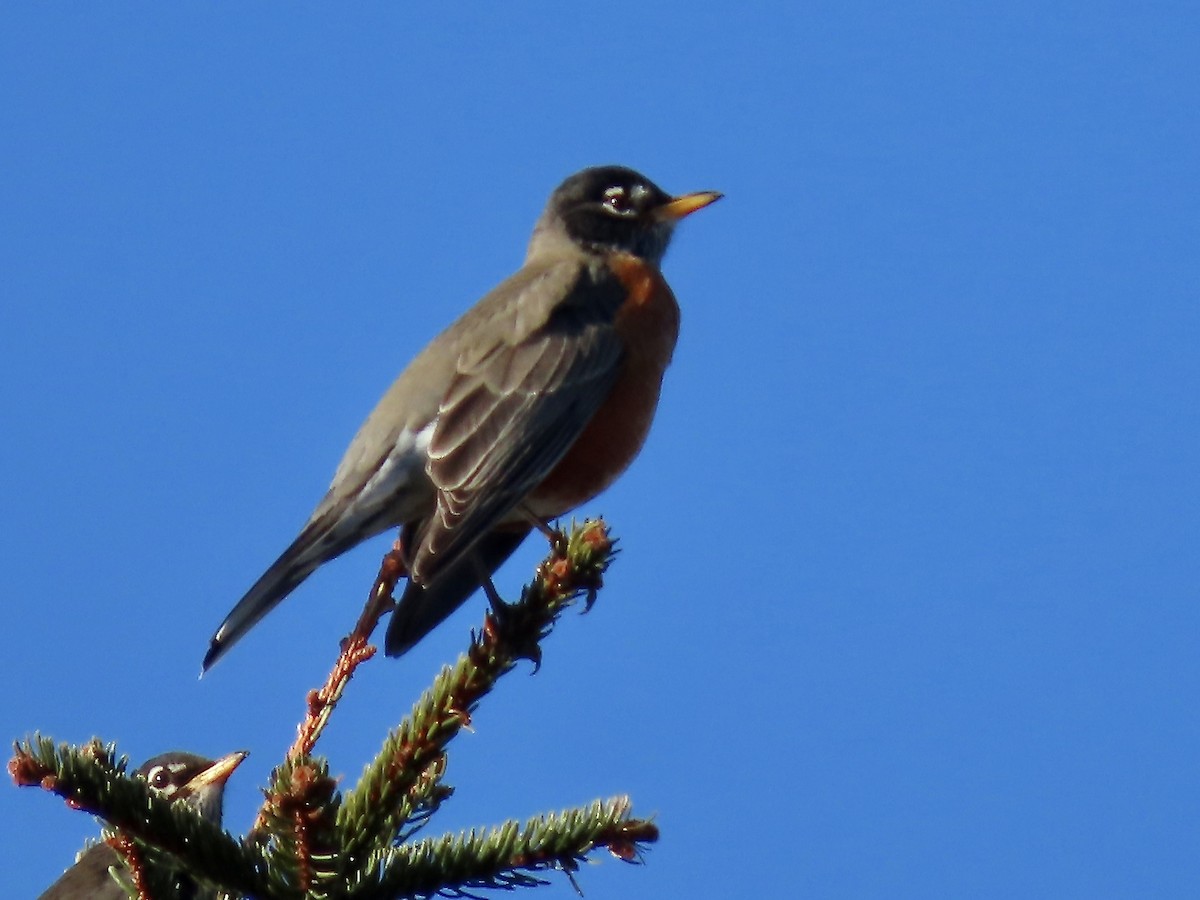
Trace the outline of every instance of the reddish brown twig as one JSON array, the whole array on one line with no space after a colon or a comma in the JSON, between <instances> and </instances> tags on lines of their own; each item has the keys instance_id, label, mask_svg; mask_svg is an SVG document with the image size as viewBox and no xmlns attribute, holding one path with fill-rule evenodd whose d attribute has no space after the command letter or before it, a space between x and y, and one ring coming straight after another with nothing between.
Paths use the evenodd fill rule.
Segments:
<instances>
[{"instance_id":1,"label":"reddish brown twig","mask_svg":"<svg viewBox=\"0 0 1200 900\"><path fill-rule=\"evenodd\" d=\"M407 566L404 559L403 541L398 537L394 543L392 550L385 555L381 563L380 570L360 617L351 633L346 639L347 644L359 639L364 643L369 639L382 616L394 608L393 592L399 579L407 575Z\"/></svg>"},{"instance_id":2,"label":"reddish brown twig","mask_svg":"<svg viewBox=\"0 0 1200 900\"><path fill-rule=\"evenodd\" d=\"M362 612L353 629L341 643L339 654L324 684L318 689L310 691L306 698L306 713L297 730L297 736L286 755L287 760L295 762L310 755L358 667L374 656L378 650L368 642L381 617L394 607L393 592L398 581L408 572L403 559L402 542L397 538L391 551L384 556L379 572ZM251 833L259 832L266 824L266 806L259 811Z\"/></svg>"},{"instance_id":3,"label":"reddish brown twig","mask_svg":"<svg viewBox=\"0 0 1200 900\"><path fill-rule=\"evenodd\" d=\"M368 642L381 617L394 607L392 594L399 579L405 575L407 570L403 560L401 540L397 539L392 549L383 559L378 576L369 594L368 599L353 630L342 642L339 655L325 683L320 689L308 692L306 717L299 727L297 737L286 755L293 761L309 755L358 666L372 657L377 649Z\"/></svg>"},{"instance_id":4,"label":"reddish brown twig","mask_svg":"<svg viewBox=\"0 0 1200 900\"><path fill-rule=\"evenodd\" d=\"M137 897L141 900L152 900L147 880L143 861L134 841L122 832L117 831L116 835L106 841L123 859L130 876L131 883L137 891Z\"/></svg>"}]
</instances>

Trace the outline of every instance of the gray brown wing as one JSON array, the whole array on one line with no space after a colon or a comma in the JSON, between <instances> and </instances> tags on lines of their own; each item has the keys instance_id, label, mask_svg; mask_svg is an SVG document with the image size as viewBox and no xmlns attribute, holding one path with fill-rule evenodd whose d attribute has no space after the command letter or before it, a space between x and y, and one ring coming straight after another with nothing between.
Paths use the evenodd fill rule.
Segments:
<instances>
[{"instance_id":1,"label":"gray brown wing","mask_svg":"<svg viewBox=\"0 0 1200 900\"><path fill-rule=\"evenodd\" d=\"M613 324L624 293L616 279L600 280L584 266L579 277L562 301L552 306L540 326L513 340L500 337L483 346L477 345L460 354L458 371L444 397L430 443L428 472L438 491L436 511L419 534L418 546L413 548L412 577L425 584L497 525L550 473L607 398L618 376L624 349ZM530 298L529 305L536 308L544 298Z\"/></svg>"}]
</instances>

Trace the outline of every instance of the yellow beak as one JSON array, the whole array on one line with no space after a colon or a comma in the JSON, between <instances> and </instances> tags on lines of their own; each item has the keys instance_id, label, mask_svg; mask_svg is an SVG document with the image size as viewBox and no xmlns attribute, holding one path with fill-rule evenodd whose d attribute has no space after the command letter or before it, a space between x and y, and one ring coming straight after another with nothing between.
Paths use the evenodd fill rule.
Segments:
<instances>
[{"instance_id":1,"label":"yellow beak","mask_svg":"<svg viewBox=\"0 0 1200 900\"><path fill-rule=\"evenodd\" d=\"M682 195L674 198L654 211L654 216L659 219L675 222L680 220L694 212L707 206L722 198L723 193L711 191L706 191Z\"/></svg>"},{"instance_id":2,"label":"yellow beak","mask_svg":"<svg viewBox=\"0 0 1200 900\"><path fill-rule=\"evenodd\" d=\"M179 797L189 797L214 784L223 784L237 767L249 754L245 751L238 751L220 758L209 767L196 775L179 790Z\"/></svg>"}]
</instances>

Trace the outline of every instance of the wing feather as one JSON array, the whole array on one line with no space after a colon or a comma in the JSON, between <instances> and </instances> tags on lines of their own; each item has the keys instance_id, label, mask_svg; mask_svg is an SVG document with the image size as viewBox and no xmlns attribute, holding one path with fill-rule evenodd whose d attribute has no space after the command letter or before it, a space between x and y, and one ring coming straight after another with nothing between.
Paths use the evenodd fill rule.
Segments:
<instances>
[{"instance_id":1,"label":"wing feather","mask_svg":"<svg viewBox=\"0 0 1200 900\"><path fill-rule=\"evenodd\" d=\"M487 347L476 346L459 358L456 374L442 402L429 446L428 473L437 490L436 511L420 531L412 562L413 578L426 583L503 520L550 473L607 398L618 377L624 350L613 323L624 292L612 275L580 265L577 280L559 303L550 306L540 325L514 335L497 336ZM524 289L534 293L542 287L536 282ZM532 296L528 302L536 308L542 298Z\"/></svg>"}]
</instances>

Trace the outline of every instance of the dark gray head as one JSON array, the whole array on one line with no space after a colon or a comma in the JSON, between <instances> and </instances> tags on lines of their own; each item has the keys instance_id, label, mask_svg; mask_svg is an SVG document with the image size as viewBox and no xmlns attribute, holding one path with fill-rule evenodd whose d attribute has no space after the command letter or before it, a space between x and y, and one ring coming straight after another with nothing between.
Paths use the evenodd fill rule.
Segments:
<instances>
[{"instance_id":1,"label":"dark gray head","mask_svg":"<svg viewBox=\"0 0 1200 900\"><path fill-rule=\"evenodd\" d=\"M566 241L594 252L625 252L658 266L666 251L674 226L680 219L720 198L721 193L701 192L672 197L640 173L623 166L600 166L582 170L566 179L552 194L535 229L529 252L531 258Z\"/></svg>"},{"instance_id":2,"label":"dark gray head","mask_svg":"<svg viewBox=\"0 0 1200 900\"><path fill-rule=\"evenodd\" d=\"M154 757L142 764L134 774L146 781L151 789L169 800L182 800L194 808L207 820L219 822L221 818L223 791L228 777L248 754L244 752L233 753L214 761L198 755L181 751L172 751Z\"/></svg>"}]
</instances>

